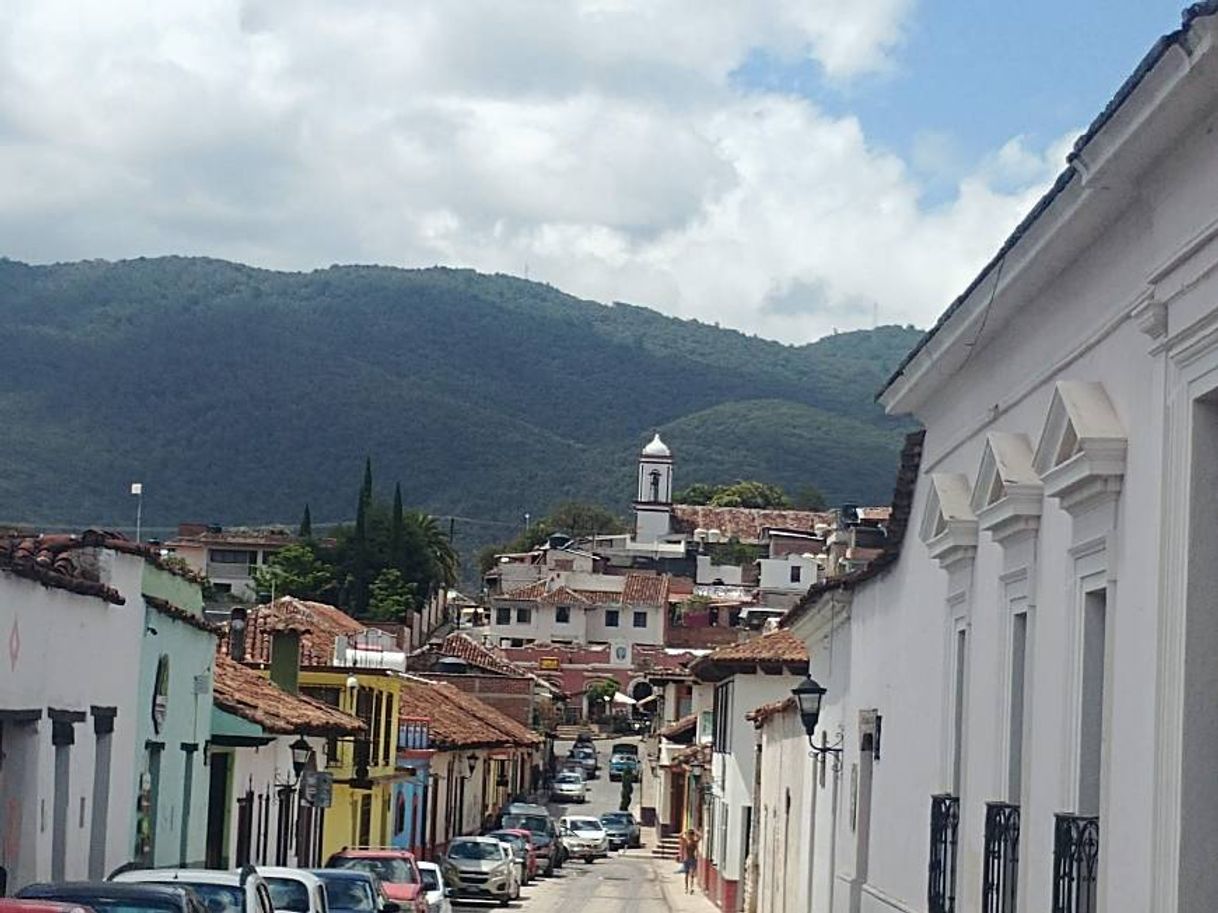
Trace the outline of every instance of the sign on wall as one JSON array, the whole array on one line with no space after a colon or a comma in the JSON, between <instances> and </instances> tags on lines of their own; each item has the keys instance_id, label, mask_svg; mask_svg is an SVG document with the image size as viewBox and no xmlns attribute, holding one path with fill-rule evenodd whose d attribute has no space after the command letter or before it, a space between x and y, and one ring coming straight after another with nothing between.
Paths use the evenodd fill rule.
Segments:
<instances>
[{"instance_id":1,"label":"sign on wall","mask_svg":"<svg viewBox=\"0 0 1218 913\"><path fill-rule=\"evenodd\" d=\"M538 668L542 671L560 671L561 665L559 658L555 656L545 656L538 659Z\"/></svg>"},{"instance_id":2,"label":"sign on wall","mask_svg":"<svg viewBox=\"0 0 1218 913\"><path fill-rule=\"evenodd\" d=\"M301 779L301 800L304 805L315 808L331 808L333 789L333 773L321 771L305 771Z\"/></svg>"}]
</instances>

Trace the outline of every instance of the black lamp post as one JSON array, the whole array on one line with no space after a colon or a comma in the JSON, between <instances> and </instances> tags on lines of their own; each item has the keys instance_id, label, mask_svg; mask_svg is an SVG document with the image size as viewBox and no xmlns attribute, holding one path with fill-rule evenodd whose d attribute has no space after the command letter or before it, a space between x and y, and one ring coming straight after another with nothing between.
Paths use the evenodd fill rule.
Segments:
<instances>
[{"instance_id":1,"label":"black lamp post","mask_svg":"<svg viewBox=\"0 0 1218 913\"><path fill-rule=\"evenodd\" d=\"M842 752L843 738L839 737L836 744L832 746L828 745L826 735L822 732L821 744L817 745L814 740L815 731L819 718L823 698L827 690L809 676L792 691L796 699L803 727L807 736L813 757L823 760L830 755L838 759Z\"/></svg>"},{"instance_id":2,"label":"black lamp post","mask_svg":"<svg viewBox=\"0 0 1218 913\"><path fill-rule=\"evenodd\" d=\"M298 739L289 745L292 758L292 765L298 781L308 764L309 760L313 753L313 749L303 737L298 737Z\"/></svg>"}]
</instances>

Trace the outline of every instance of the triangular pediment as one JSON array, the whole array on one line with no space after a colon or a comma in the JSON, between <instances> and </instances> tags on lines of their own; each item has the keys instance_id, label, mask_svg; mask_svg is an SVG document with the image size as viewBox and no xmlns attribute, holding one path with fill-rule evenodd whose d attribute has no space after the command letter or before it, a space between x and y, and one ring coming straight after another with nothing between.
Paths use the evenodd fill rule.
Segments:
<instances>
[{"instance_id":1,"label":"triangular pediment","mask_svg":"<svg viewBox=\"0 0 1218 913\"><path fill-rule=\"evenodd\" d=\"M1041 477L1072 459L1088 448L1109 449L1118 444L1123 448L1126 438L1126 432L1103 385L1093 381L1059 381L1055 386L1054 393L1033 461L1034 472Z\"/></svg>"},{"instance_id":2,"label":"triangular pediment","mask_svg":"<svg viewBox=\"0 0 1218 913\"><path fill-rule=\"evenodd\" d=\"M1012 495L1037 495L1041 489L1041 482L1033 466L1033 452L1028 437L1022 433L991 432L987 437L970 504L976 515Z\"/></svg>"},{"instance_id":3,"label":"triangular pediment","mask_svg":"<svg viewBox=\"0 0 1218 913\"><path fill-rule=\"evenodd\" d=\"M975 549L977 538L977 520L970 504L971 489L967 477L959 473L934 473L929 476L928 502L924 511L920 534L931 555L945 565L971 555Z\"/></svg>"}]
</instances>

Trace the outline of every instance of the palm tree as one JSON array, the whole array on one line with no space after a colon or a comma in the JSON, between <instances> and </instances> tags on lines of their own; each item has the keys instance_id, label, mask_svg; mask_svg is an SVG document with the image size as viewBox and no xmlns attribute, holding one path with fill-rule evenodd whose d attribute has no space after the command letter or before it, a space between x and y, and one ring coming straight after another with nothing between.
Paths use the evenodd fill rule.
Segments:
<instances>
[{"instance_id":1,"label":"palm tree","mask_svg":"<svg viewBox=\"0 0 1218 913\"><path fill-rule=\"evenodd\" d=\"M456 584L459 565L459 558L447 535L442 532L435 517L419 512L410 512L404 518L407 526L413 527L417 537L416 541L423 543L431 564L432 585L436 588L450 588Z\"/></svg>"}]
</instances>

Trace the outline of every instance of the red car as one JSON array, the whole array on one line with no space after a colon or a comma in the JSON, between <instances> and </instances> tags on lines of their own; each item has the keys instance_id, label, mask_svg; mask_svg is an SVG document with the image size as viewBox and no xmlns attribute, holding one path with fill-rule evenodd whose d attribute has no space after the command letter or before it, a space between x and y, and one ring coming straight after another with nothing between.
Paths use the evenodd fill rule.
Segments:
<instances>
[{"instance_id":1,"label":"red car","mask_svg":"<svg viewBox=\"0 0 1218 913\"><path fill-rule=\"evenodd\" d=\"M486 835L508 843L512 846L514 858L520 859L520 851L524 850L524 865L521 874L520 883L524 885L537 877L539 866L539 861L531 832L525 829L515 828L504 828L491 832Z\"/></svg>"},{"instance_id":2,"label":"red car","mask_svg":"<svg viewBox=\"0 0 1218 913\"><path fill-rule=\"evenodd\" d=\"M90 907L73 903L34 899L24 899L0 898L0 913L94 913Z\"/></svg>"},{"instance_id":3,"label":"red car","mask_svg":"<svg viewBox=\"0 0 1218 913\"><path fill-rule=\"evenodd\" d=\"M392 847L347 847L332 855L326 864L326 868L341 868L371 873L378 877L389 899L399 904L404 913L428 913L427 899L422 879L413 854L408 851Z\"/></svg>"}]
</instances>

